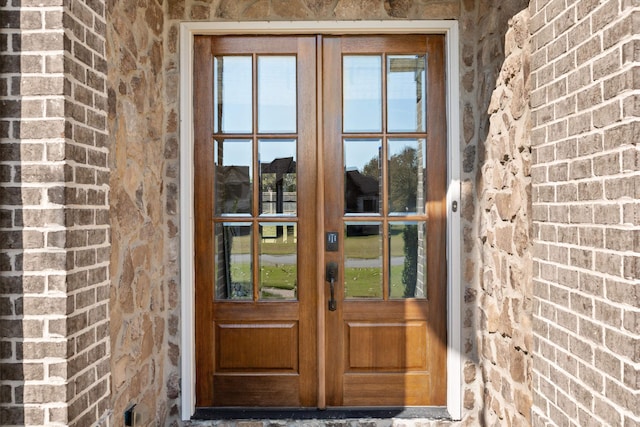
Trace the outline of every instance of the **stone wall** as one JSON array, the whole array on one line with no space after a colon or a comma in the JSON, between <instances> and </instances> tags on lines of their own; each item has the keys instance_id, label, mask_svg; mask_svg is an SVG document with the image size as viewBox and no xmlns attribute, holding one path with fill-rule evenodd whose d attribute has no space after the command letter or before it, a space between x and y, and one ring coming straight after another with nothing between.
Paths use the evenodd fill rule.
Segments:
<instances>
[{"instance_id":1,"label":"stone wall","mask_svg":"<svg viewBox=\"0 0 640 427\"><path fill-rule=\"evenodd\" d=\"M478 297L480 301L480 325L478 333L481 372L485 389L483 414L485 425L505 425L523 426L530 424L532 347L531 313L532 305L531 278L531 191L530 172L531 166L529 94L529 79L530 59L528 25L528 11L526 10L512 18L505 40L505 58L489 108L490 117L489 134L485 144L477 191L479 199L478 215L480 236L482 244L482 262Z\"/></svg>"},{"instance_id":2,"label":"stone wall","mask_svg":"<svg viewBox=\"0 0 640 427\"><path fill-rule=\"evenodd\" d=\"M108 1L107 56L111 58L108 76L109 95L108 118L110 141L112 250L111 255L111 366L113 379L112 396L114 418L119 422L129 404L138 404L136 409L146 422L158 420L160 425L165 425L164 420L178 417L177 399L179 395L179 324L178 289L177 184L178 170L177 111L167 107L167 98L175 105L178 96L177 59L166 42L166 20L164 7L155 0L129 1Z\"/></svg>"},{"instance_id":3,"label":"stone wall","mask_svg":"<svg viewBox=\"0 0 640 427\"><path fill-rule=\"evenodd\" d=\"M464 368L464 407L468 412L469 425L528 425L531 404L530 385L531 348L530 317L531 306L529 229L531 221L529 191L530 150L528 141L529 113L527 104L529 91L528 78L528 13L519 13L527 6L526 2L462 2L469 13L462 18L461 82L462 98L462 199L464 301L465 349L471 357Z\"/></svg>"},{"instance_id":4,"label":"stone wall","mask_svg":"<svg viewBox=\"0 0 640 427\"><path fill-rule=\"evenodd\" d=\"M535 425L638 425L640 421L640 372L638 362L640 347L640 293L638 285L640 274L640 119L640 44L636 36L640 33L640 8L637 2L622 0L572 2L566 9L563 1L532 0L530 5L532 42L532 110L534 250L534 361L533 378L534 402L533 421Z\"/></svg>"},{"instance_id":5,"label":"stone wall","mask_svg":"<svg viewBox=\"0 0 640 427\"><path fill-rule=\"evenodd\" d=\"M1 100L0 137L0 241L2 251L0 262L0 425L88 425L108 416L109 403L108 258L109 249L108 200L108 175L106 140L106 66L104 44L104 11L101 2L49 1L44 8L41 1L2 1L2 29L0 33L0 92Z\"/></svg>"}]
</instances>

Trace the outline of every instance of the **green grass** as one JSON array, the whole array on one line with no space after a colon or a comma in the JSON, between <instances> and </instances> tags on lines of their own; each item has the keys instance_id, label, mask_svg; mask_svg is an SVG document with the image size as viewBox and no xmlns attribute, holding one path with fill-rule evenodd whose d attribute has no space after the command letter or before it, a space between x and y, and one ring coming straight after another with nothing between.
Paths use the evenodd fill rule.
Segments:
<instances>
[{"instance_id":1,"label":"green grass","mask_svg":"<svg viewBox=\"0 0 640 427\"><path fill-rule=\"evenodd\" d=\"M283 289L289 290L294 289L297 281L297 270L295 265L283 265L281 266L263 266L261 269L261 283L263 287Z\"/></svg>"},{"instance_id":2,"label":"green grass","mask_svg":"<svg viewBox=\"0 0 640 427\"><path fill-rule=\"evenodd\" d=\"M289 290L294 289L297 280L296 265L282 265L280 266L263 266L261 269L261 276L262 286ZM233 282L239 284L244 288L248 288L251 280L249 273L249 264L245 263L241 264L237 263L232 265L231 270L231 275Z\"/></svg>"},{"instance_id":3,"label":"green grass","mask_svg":"<svg viewBox=\"0 0 640 427\"><path fill-rule=\"evenodd\" d=\"M347 298L382 298L381 269L372 267L365 267L363 268L347 268L345 271L345 289ZM285 266L266 266L262 267L261 275L262 287L271 288L289 290L293 290L297 281L295 265L287 265ZM390 286L391 298L402 298L404 294L404 287L401 283L397 283ZM232 277L237 278L239 272L248 270L248 264L237 264L232 267ZM403 266L391 266L391 277L401 277ZM241 280L243 281L236 281L245 291L251 294L249 281Z\"/></svg>"},{"instance_id":4,"label":"green grass","mask_svg":"<svg viewBox=\"0 0 640 427\"><path fill-rule=\"evenodd\" d=\"M345 273L345 293L347 298L382 298L382 268L370 267L362 268L346 268ZM268 288L291 290L295 288L297 281L297 269L295 265L281 265L277 266L262 266L260 273L261 287ZM375 234L370 236L345 237L344 243L345 257L353 259L375 259L380 257L380 236ZM292 235L286 243L278 239L272 244L265 240L261 242L262 254L279 255L295 254L297 246ZM240 286L251 294L250 289L251 276L249 264L233 264L232 269L232 276L235 282L241 282ZM404 298L404 286L401 282L403 266L391 266L391 278L395 278L395 283L391 283L390 298ZM390 251L392 257L404 257L404 244L401 231L396 228L392 233L390 241ZM235 236L234 241L234 253L240 254L249 252L251 245L250 236ZM279 298L271 292L263 290L263 296Z\"/></svg>"},{"instance_id":5,"label":"green grass","mask_svg":"<svg viewBox=\"0 0 640 427\"><path fill-rule=\"evenodd\" d=\"M380 236L376 235L370 236L346 237L344 244L345 254L348 254L349 258L366 259L373 259L379 256L378 250L380 250ZM280 239L274 241L274 243L266 243L271 240L265 239L261 244L263 252L273 255L284 255L296 253L297 245L293 236L289 236L288 241L283 243ZM250 236L235 236L233 239L233 253L238 254L246 254L250 252L251 245ZM391 256L404 256L404 243L401 234L395 234L391 240Z\"/></svg>"},{"instance_id":6,"label":"green grass","mask_svg":"<svg viewBox=\"0 0 640 427\"><path fill-rule=\"evenodd\" d=\"M377 235L373 235L371 236L347 237L346 236L344 245L345 253L349 258L362 259L374 259L380 257L381 245L381 237ZM391 256L404 256L404 243L401 236L392 236L390 248Z\"/></svg>"},{"instance_id":7,"label":"green grass","mask_svg":"<svg viewBox=\"0 0 640 427\"><path fill-rule=\"evenodd\" d=\"M346 296L349 298L382 298L381 270L378 268L367 267L365 268L347 268L345 271L345 282ZM391 298L402 298L404 294L404 286L398 283L390 288ZM391 266L391 277L401 277L403 266Z\"/></svg>"}]
</instances>

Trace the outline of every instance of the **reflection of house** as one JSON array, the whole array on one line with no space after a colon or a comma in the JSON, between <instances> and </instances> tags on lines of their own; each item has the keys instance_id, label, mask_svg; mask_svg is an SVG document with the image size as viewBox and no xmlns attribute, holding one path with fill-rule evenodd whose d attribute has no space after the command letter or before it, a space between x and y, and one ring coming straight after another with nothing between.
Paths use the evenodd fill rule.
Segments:
<instances>
[{"instance_id":1,"label":"reflection of house","mask_svg":"<svg viewBox=\"0 0 640 427\"><path fill-rule=\"evenodd\" d=\"M296 210L296 194L295 189L285 188L285 178L289 175L293 175L292 185L295 186L296 163L293 157L287 157L283 158L277 158L269 163L262 163L260 166L260 212L264 214L287 213L295 214Z\"/></svg>"},{"instance_id":2,"label":"reflection of house","mask_svg":"<svg viewBox=\"0 0 640 427\"><path fill-rule=\"evenodd\" d=\"M220 200L224 200L223 212L228 213L249 213L251 209L251 198L250 169L248 166L218 166L217 171L218 189Z\"/></svg>"},{"instance_id":3,"label":"reflection of house","mask_svg":"<svg viewBox=\"0 0 640 427\"><path fill-rule=\"evenodd\" d=\"M346 213L379 213L379 193L380 189L378 180L369 176L363 175L357 170L349 170L345 172L345 206Z\"/></svg>"}]
</instances>

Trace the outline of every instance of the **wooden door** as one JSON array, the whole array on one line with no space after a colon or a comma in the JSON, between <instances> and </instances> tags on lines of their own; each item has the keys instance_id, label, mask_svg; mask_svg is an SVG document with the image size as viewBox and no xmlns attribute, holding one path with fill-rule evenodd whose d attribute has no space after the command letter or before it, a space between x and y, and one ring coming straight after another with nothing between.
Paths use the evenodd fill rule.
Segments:
<instances>
[{"instance_id":1,"label":"wooden door","mask_svg":"<svg viewBox=\"0 0 640 427\"><path fill-rule=\"evenodd\" d=\"M196 37L194 49L195 182L196 368L196 406L265 406L282 407L315 406L317 401L317 329L316 250L312 243L316 241L316 38L311 37Z\"/></svg>"},{"instance_id":2,"label":"wooden door","mask_svg":"<svg viewBox=\"0 0 640 427\"><path fill-rule=\"evenodd\" d=\"M327 406L396 406L419 405L440 406L446 404L446 158L443 36L419 36L325 37L323 46L324 164L334 167L325 174L325 230L338 234L339 251L325 253L326 262L338 266L338 279L335 285L336 309L326 313L326 368Z\"/></svg>"},{"instance_id":3,"label":"wooden door","mask_svg":"<svg viewBox=\"0 0 640 427\"><path fill-rule=\"evenodd\" d=\"M416 36L336 37L310 36L290 37L216 36L196 37L194 72L195 147L196 405L202 407L444 406L446 393L446 212L445 205L446 165L443 36Z\"/></svg>"}]
</instances>

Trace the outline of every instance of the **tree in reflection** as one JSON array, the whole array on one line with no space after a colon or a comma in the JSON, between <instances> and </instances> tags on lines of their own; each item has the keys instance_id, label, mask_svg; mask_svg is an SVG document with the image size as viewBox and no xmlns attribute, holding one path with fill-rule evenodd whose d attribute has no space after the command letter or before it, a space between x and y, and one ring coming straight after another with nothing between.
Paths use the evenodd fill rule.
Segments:
<instances>
[{"instance_id":1,"label":"tree in reflection","mask_svg":"<svg viewBox=\"0 0 640 427\"><path fill-rule=\"evenodd\" d=\"M403 213L416 212L417 202L419 160L417 150L413 147L407 146L400 152L391 156L388 163L389 196L389 212ZM404 289L404 298L410 298L415 297L417 281L418 247L418 228L416 223L404 224L403 233L404 266L402 276L402 281ZM379 163L379 159L375 156L364 166L362 174L371 178L380 179L381 169Z\"/></svg>"}]
</instances>

